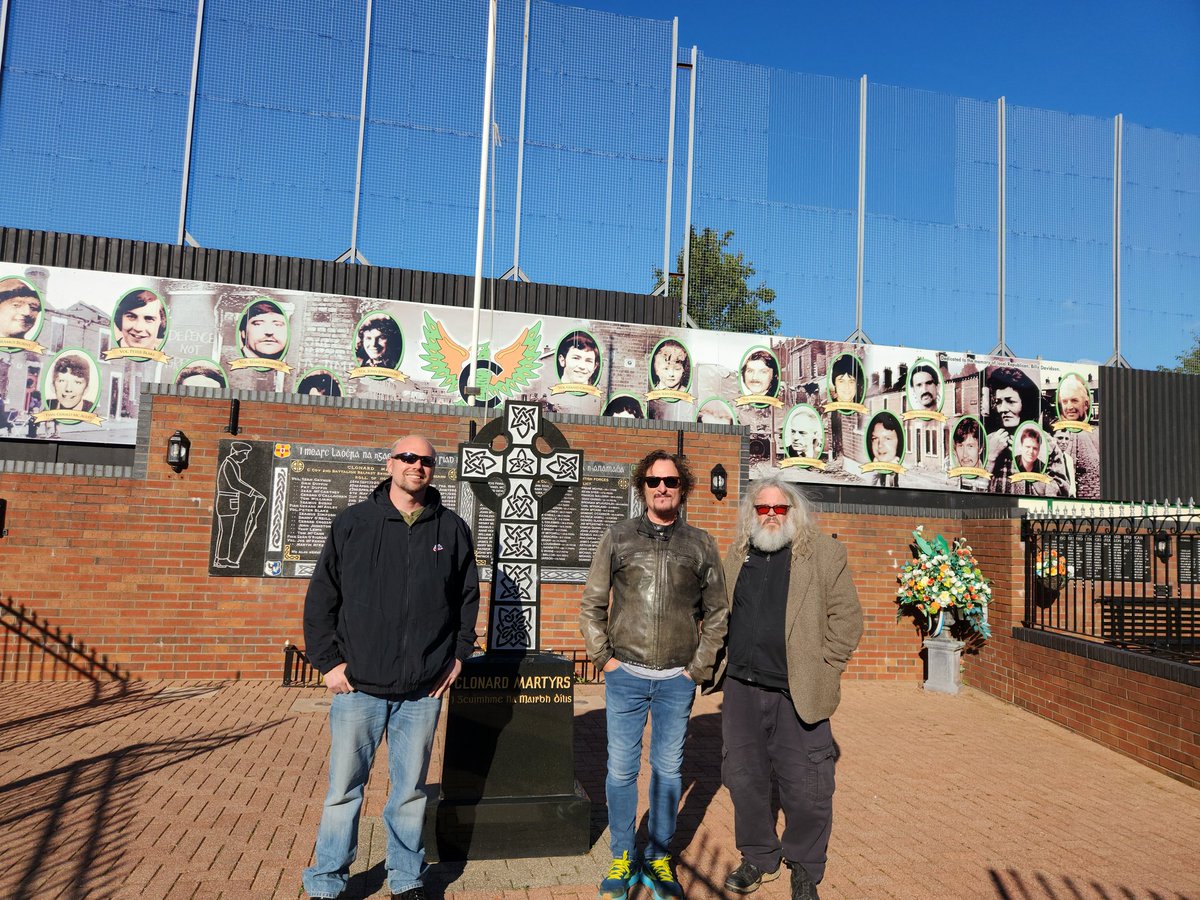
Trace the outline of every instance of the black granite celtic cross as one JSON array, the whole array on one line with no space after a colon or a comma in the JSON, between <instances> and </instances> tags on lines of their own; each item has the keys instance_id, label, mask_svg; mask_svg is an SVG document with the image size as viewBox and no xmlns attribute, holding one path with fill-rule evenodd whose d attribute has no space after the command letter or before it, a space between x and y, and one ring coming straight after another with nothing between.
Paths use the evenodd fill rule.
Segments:
<instances>
[{"instance_id":1,"label":"black granite celtic cross","mask_svg":"<svg viewBox=\"0 0 1200 900\"><path fill-rule=\"evenodd\" d=\"M541 561L540 522L542 514L560 501L570 486L580 484L583 458L581 451L572 450L558 428L544 419L539 404L507 401L503 418L496 419L481 428L474 442L460 445L458 479L470 483L477 498L495 514L494 566L487 651L535 651L540 649L540 569ZM497 452L491 445L498 436L504 436L507 445ZM550 451L544 453L537 445L539 436ZM492 488L499 484L501 494Z\"/></svg>"}]
</instances>

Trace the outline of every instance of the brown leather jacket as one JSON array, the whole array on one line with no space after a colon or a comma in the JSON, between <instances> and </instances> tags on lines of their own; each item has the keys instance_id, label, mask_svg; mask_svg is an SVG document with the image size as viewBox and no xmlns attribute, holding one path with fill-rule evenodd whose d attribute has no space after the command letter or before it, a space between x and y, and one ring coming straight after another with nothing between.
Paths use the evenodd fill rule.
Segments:
<instances>
[{"instance_id":1,"label":"brown leather jacket","mask_svg":"<svg viewBox=\"0 0 1200 900\"><path fill-rule=\"evenodd\" d=\"M612 658L656 669L683 667L697 684L711 680L714 663L727 631L729 604L721 562L714 539L707 532L679 521L667 540L659 540L644 516L615 524L598 543L581 602L580 624L588 656L599 669Z\"/></svg>"}]
</instances>

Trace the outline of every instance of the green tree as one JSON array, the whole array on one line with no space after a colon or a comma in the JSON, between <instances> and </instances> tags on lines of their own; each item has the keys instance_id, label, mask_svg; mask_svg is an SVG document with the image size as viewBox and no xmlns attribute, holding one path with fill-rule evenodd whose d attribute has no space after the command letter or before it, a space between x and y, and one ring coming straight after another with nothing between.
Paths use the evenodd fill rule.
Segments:
<instances>
[{"instance_id":1,"label":"green tree","mask_svg":"<svg viewBox=\"0 0 1200 900\"><path fill-rule=\"evenodd\" d=\"M1168 371L1186 374L1200 374L1200 331L1193 335L1193 343L1189 350L1179 354L1176 358L1178 364L1173 367L1159 366L1159 371Z\"/></svg>"},{"instance_id":2,"label":"green tree","mask_svg":"<svg viewBox=\"0 0 1200 900\"><path fill-rule=\"evenodd\" d=\"M688 314L700 329L762 334L778 334L781 322L771 305L776 297L775 291L761 282L754 288L750 288L750 279L757 273L754 264L746 260L743 253L727 249L734 236L731 230L720 234L708 227L699 232L692 228L690 239ZM683 286L681 278L671 278L669 296L680 300ZM681 249L676 261L676 272L683 272L683 253ZM662 282L663 272L656 268L654 274L656 285Z\"/></svg>"}]
</instances>

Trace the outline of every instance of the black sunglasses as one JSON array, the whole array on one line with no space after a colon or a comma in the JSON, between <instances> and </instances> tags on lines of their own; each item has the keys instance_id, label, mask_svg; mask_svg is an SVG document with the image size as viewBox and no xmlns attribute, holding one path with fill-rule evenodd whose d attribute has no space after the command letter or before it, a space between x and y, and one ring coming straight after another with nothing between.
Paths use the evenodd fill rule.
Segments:
<instances>
[{"instance_id":1,"label":"black sunglasses","mask_svg":"<svg viewBox=\"0 0 1200 900\"><path fill-rule=\"evenodd\" d=\"M677 476L667 476L663 477L657 476L646 476L644 480L646 485L653 489L659 488L660 483L663 484L669 489L677 489L680 485L680 478Z\"/></svg>"},{"instance_id":2,"label":"black sunglasses","mask_svg":"<svg viewBox=\"0 0 1200 900\"><path fill-rule=\"evenodd\" d=\"M390 458L399 460L402 462L410 465L419 462L426 468L434 468L436 463L436 457L428 455L421 455L411 452L405 451L392 454Z\"/></svg>"},{"instance_id":3,"label":"black sunglasses","mask_svg":"<svg viewBox=\"0 0 1200 900\"><path fill-rule=\"evenodd\" d=\"M771 512L778 516L783 516L787 514L790 508L790 505L778 505L756 504L754 507L757 514L762 515L766 515Z\"/></svg>"}]
</instances>

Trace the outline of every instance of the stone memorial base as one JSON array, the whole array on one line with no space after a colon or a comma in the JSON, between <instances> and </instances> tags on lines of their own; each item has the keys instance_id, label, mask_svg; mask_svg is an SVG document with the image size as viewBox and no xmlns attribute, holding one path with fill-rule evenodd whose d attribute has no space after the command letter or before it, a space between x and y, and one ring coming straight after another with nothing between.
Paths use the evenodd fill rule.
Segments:
<instances>
[{"instance_id":1,"label":"stone memorial base","mask_svg":"<svg viewBox=\"0 0 1200 900\"><path fill-rule=\"evenodd\" d=\"M574 778L573 747L573 664L564 657L535 651L526 654L488 654L468 660L450 693L440 795L428 803L426 813L426 842L428 857L444 861L584 854L589 850L591 802Z\"/></svg>"},{"instance_id":2,"label":"stone memorial base","mask_svg":"<svg viewBox=\"0 0 1200 900\"><path fill-rule=\"evenodd\" d=\"M924 683L925 690L953 694L959 693L961 686L961 653L965 643L948 636L948 625L938 637L925 639L923 643L927 653L927 677Z\"/></svg>"}]
</instances>

